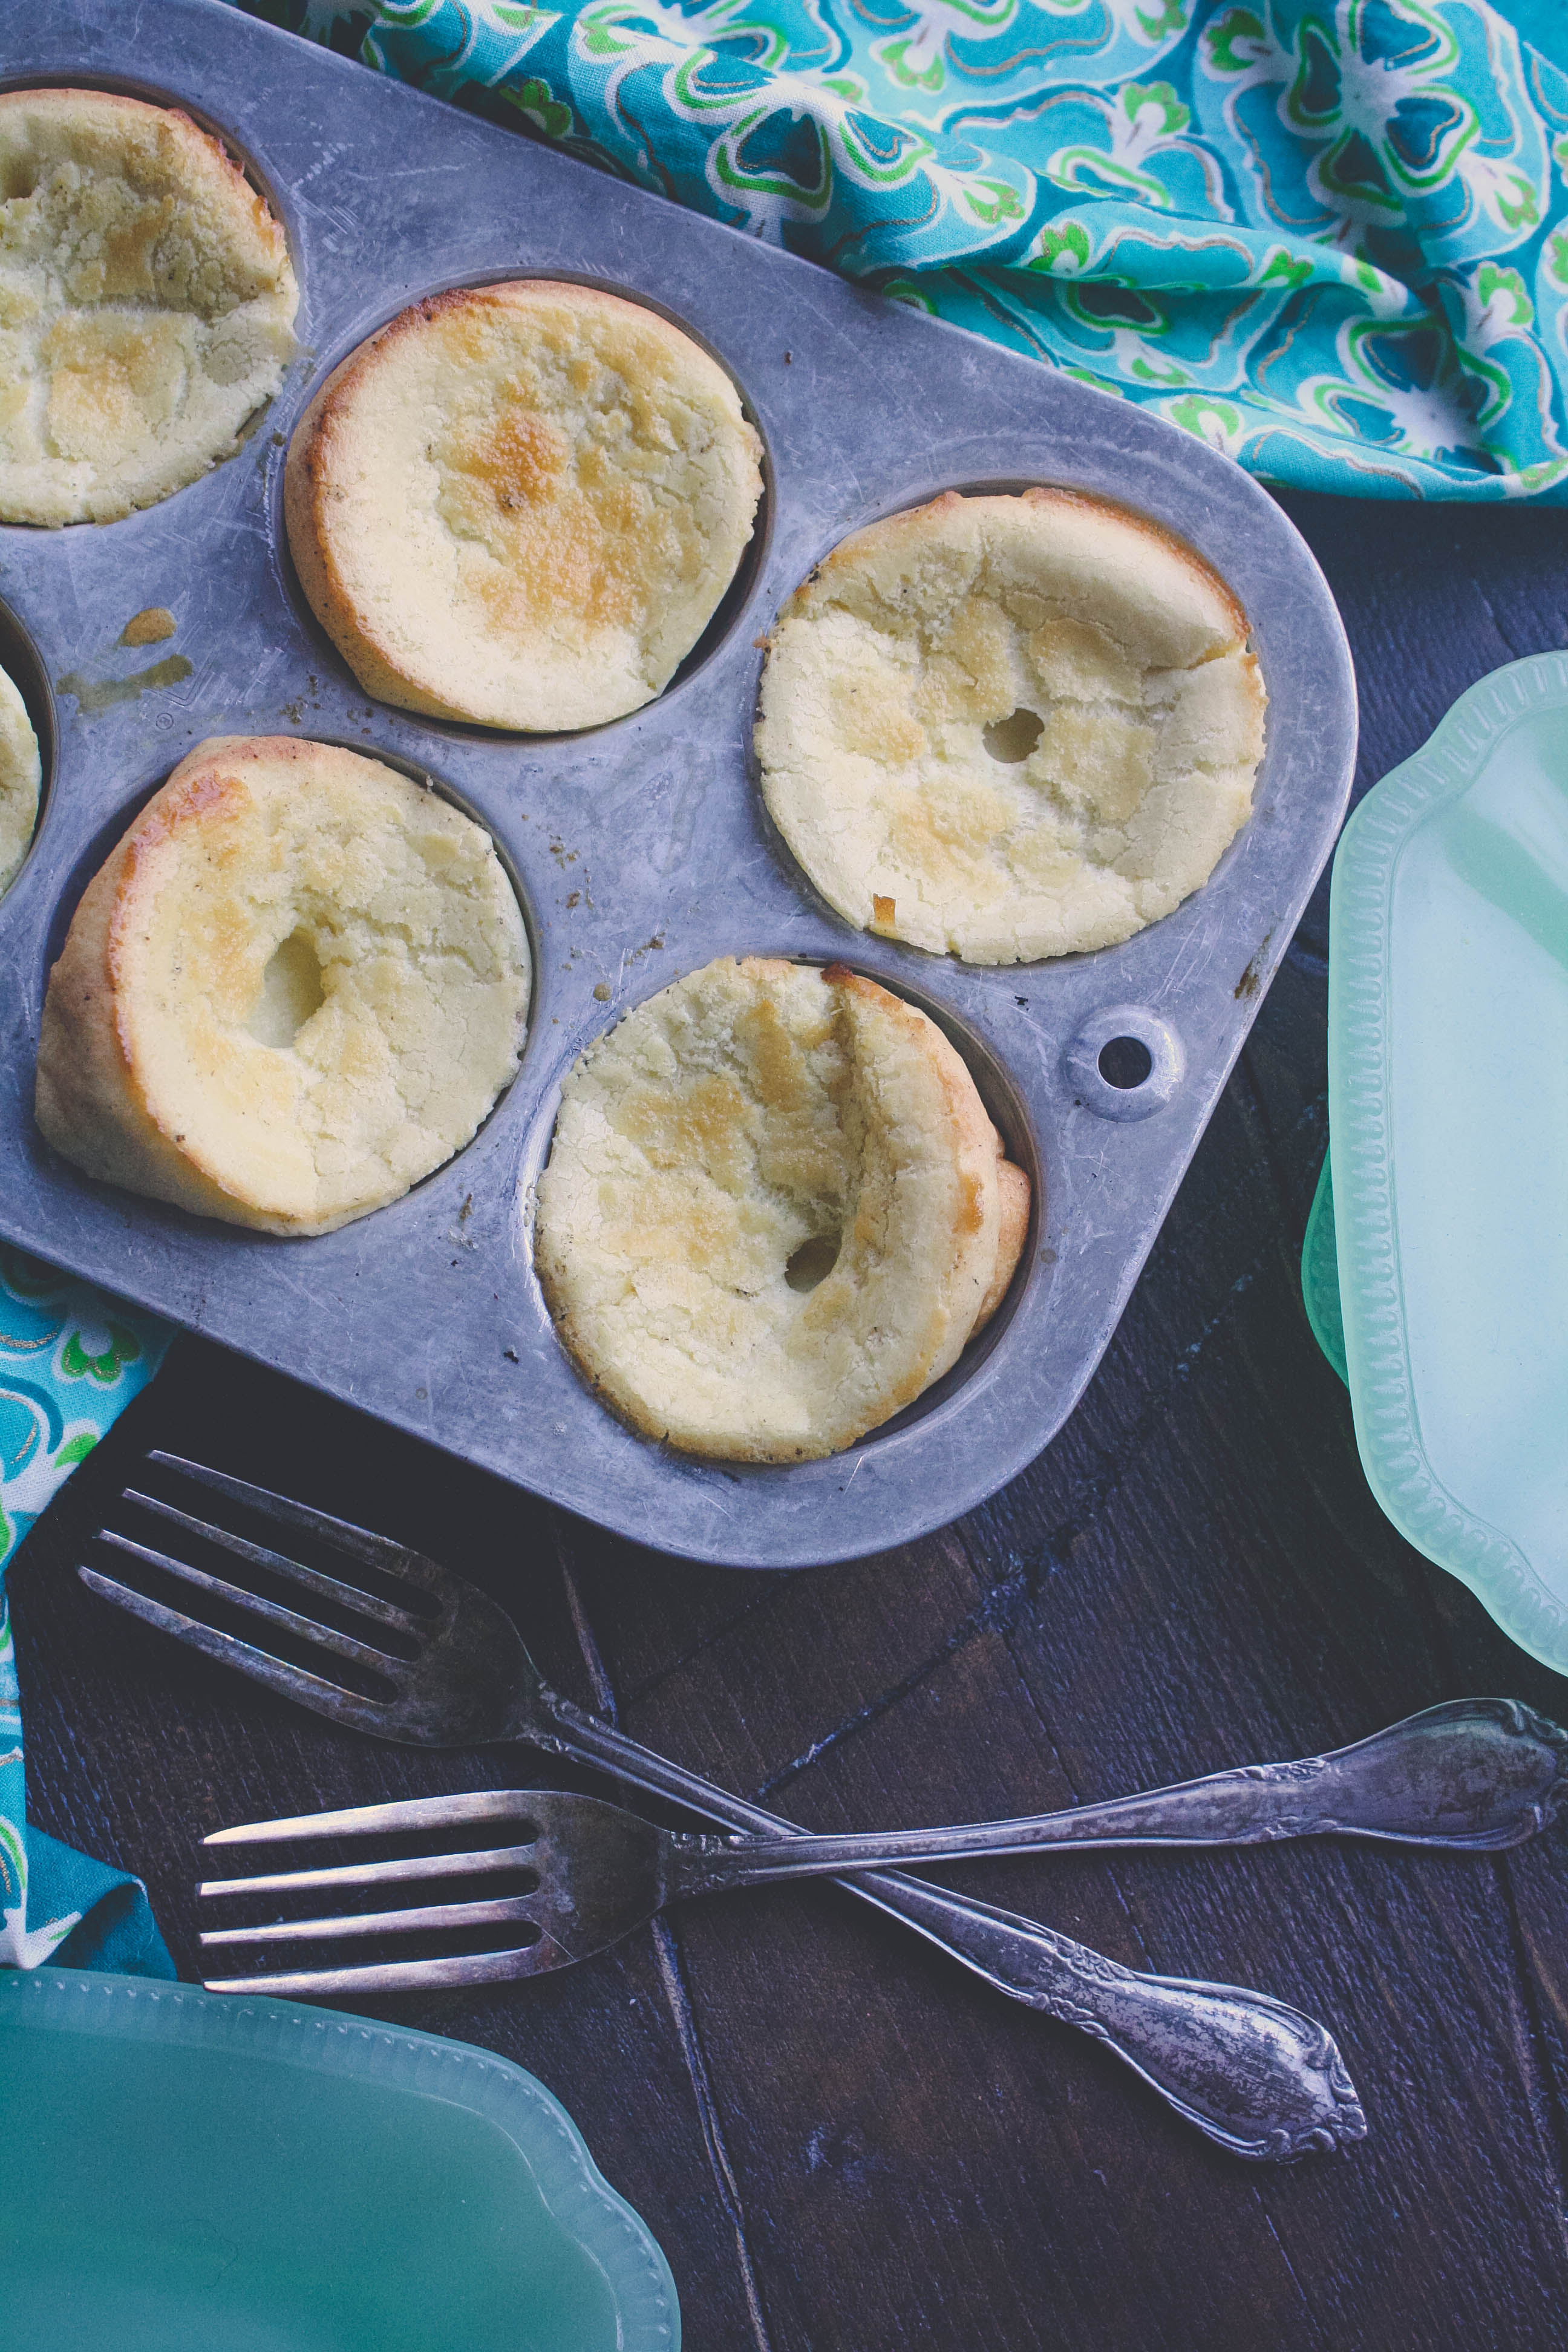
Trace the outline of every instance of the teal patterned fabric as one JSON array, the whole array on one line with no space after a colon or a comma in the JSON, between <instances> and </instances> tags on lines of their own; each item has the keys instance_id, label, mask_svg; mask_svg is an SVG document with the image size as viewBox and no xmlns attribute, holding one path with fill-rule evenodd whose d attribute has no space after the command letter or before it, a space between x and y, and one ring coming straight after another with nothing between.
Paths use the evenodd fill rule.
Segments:
<instances>
[{"instance_id":1,"label":"teal patterned fabric","mask_svg":"<svg viewBox=\"0 0 1568 2352\"><path fill-rule=\"evenodd\" d=\"M26 1824L20 1694L5 1591L5 1571L14 1552L58 1487L160 1365L171 1336L166 1327L21 1254L0 1246L0 1966L27 1968L45 1962L173 1978L174 1971L138 1880L73 1852Z\"/></svg>"},{"instance_id":2,"label":"teal patterned fabric","mask_svg":"<svg viewBox=\"0 0 1568 2352\"><path fill-rule=\"evenodd\" d=\"M1148 406L1278 483L1364 495L1489 499L1568 495L1568 76L1480 0L584 0L555 9L508 0L244 0L246 5L421 88L530 128L668 196ZM1520 22L1568 57L1563 0L1518 0Z\"/></svg>"}]
</instances>

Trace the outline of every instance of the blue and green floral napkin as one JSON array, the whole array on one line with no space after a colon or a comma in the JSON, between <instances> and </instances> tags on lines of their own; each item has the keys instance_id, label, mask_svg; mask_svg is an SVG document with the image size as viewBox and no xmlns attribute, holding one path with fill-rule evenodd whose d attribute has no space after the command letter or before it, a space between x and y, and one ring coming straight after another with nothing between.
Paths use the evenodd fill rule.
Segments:
<instances>
[{"instance_id":1,"label":"blue and green floral napkin","mask_svg":"<svg viewBox=\"0 0 1568 2352\"><path fill-rule=\"evenodd\" d=\"M0 1966L29 1968L52 1959L66 1965L170 1978L175 1973L139 1882L64 1846L26 1823L20 1696L5 1592L5 1571L16 1549L58 1487L160 1365L170 1340L168 1327L107 1299L90 1287L11 1250L0 1246Z\"/></svg>"},{"instance_id":2,"label":"blue and green floral napkin","mask_svg":"<svg viewBox=\"0 0 1568 2352\"><path fill-rule=\"evenodd\" d=\"M515 122L664 194L1153 409L1280 484L1365 496L1568 500L1568 8L1556 0L568 0L558 7L500 0L242 0L240 4L426 89Z\"/></svg>"}]
</instances>

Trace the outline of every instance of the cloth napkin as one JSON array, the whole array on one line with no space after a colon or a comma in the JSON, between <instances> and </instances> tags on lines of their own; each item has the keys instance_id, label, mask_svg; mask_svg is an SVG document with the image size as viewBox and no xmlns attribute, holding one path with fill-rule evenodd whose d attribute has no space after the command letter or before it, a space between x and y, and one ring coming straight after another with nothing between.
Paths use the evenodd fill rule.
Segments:
<instances>
[{"instance_id":1,"label":"cloth napkin","mask_svg":"<svg viewBox=\"0 0 1568 2352\"><path fill-rule=\"evenodd\" d=\"M556 8L505 0L241 0L241 5L416 86L531 131L662 194L1154 410L1275 483L1364 496L1568 500L1568 10L1562 0L1510 0L1505 15L1475 0L571 0Z\"/></svg>"},{"instance_id":2,"label":"cloth napkin","mask_svg":"<svg viewBox=\"0 0 1568 2352\"><path fill-rule=\"evenodd\" d=\"M139 1881L68 1849L26 1823L20 1696L5 1591L5 1571L17 1546L58 1487L161 1363L172 1335L166 1326L13 1250L0 1247L0 1966L30 1968L49 1960L74 1967L173 1978L175 1972Z\"/></svg>"}]
</instances>

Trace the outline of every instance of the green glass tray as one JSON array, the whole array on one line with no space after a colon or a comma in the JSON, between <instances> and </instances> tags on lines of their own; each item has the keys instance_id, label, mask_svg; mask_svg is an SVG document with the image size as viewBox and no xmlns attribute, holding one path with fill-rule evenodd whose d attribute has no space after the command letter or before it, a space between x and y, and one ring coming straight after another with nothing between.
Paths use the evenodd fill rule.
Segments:
<instances>
[{"instance_id":1,"label":"green glass tray","mask_svg":"<svg viewBox=\"0 0 1568 2352\"><path fill-rule=\"evenodd\" d=\"M458 2042L274 2000L219 1998L186 1988L47 1967L0 1973L0 2316L15 2352L679 2352L680 2319L668 2265L644 2223L599 2176L571 2118L539 2082L510 2063Z\"/></svg>"},{"instance_id":2,"label":"green glass tray","mask_svg":"<svg viewBox=\"0 0 1568 2352\"><path fill-rule=\"evenodd\" d=\"M1315 1335L1350 1389L1361 1461L1382 1507L1412 1544L1468 1584L1513 1641L1558 1672L1568 1672L1568 656L1550 653L1499 669L1460 698L1427 745L1368 794L1347 826L1335 857L1331 909L1329 1043L1331 1147L1303 1248L1303 1291Z\"/></svg>"}]
</instances>

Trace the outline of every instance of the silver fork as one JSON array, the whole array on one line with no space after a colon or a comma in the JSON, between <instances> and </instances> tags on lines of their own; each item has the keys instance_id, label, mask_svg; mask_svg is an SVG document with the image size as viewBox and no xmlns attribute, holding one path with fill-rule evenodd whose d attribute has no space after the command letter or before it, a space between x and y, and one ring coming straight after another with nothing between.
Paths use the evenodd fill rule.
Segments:
<instances>
[{"instance_id":1,"label":"silver fork","mask_svg":"<svg viewBox=\"0 0 1568 2352\"><path fill-rule=\"evenodd\" d=\"M369 1697L83 1566L82 1581L134 1615L331 1719L394 1741L463 1748L512 1740L605 1770L736 1831L803 1836L791 1823L691 1774L580 1709L543 1681L509 1617L476 1586L410 1549L178 1456L153 1454L151 1462L327 1549L345 1573L332 1576L132 1488L124 1499L153 1513L172 1532L201 1540L355 1619L363 1632L353 1635L107 1528L104 1542L251 1618L263 1639L270 1627L380 1678L389 1696ZM1205 2135L1239 2155L1279 2160L1363 2137L1366 2123L1336 2045L1321 2025L1261 1993L1131 1972L1032 1920L892 1873L844 1881L854 1894L906 1924L1004 1993L1100 2038ZM1512 1701L1479 1700L1436 1707L1352 1748L1297 1763L1247 1768L1166 1790L1035 1819L1036 1844L1246 1843L1338 1831L1418 1843L1491 1849L1521 1842L1552 1819L1568 1737ZM405 1596L394 1602L353 1573L357 1567Z\"/></svg>"},{"instance_id":2,"label":"silver fork","mask_svg":"<svg viewBox=\"0 0 1568 2352\"><path fill-rule=\"evenodd\" d=\"M586 1795L524 1788L395 1801L237 1825L207 1835L205 1846L227 1850L327 1840L352 1841L478 1827L505 1838L503 1842L205 1881L196 1889L200 1899L386 1891L395 1908L342 1912L203 1931L200 1944L267 1957L276 1948L439 1934L470 1938L500 1927L514 1939L505 1948L266 1969L237 1978L205 1979L208 1990L316 1997L427 1990L531 1978L573 1965L607 1948L676 1902L780 1880L864 1870L909 1860L1028 1850L1033 1824L1026 1821L879 1833L720 1836L669 1832L621 1806ZM433 1900L442 1880L479 1885L505 1877L518 1882L510 1891ZM409 1889L425 1890L425 1900L396 1903Z\"/></svg>"}]
</instances>

